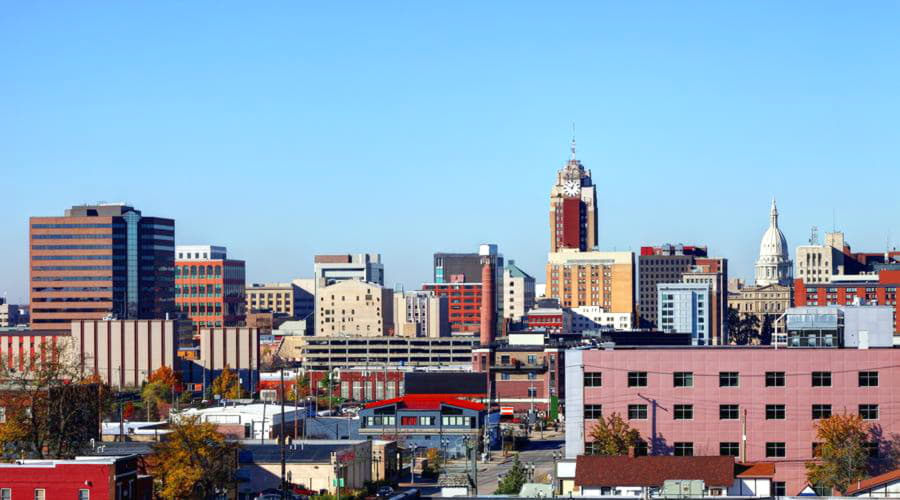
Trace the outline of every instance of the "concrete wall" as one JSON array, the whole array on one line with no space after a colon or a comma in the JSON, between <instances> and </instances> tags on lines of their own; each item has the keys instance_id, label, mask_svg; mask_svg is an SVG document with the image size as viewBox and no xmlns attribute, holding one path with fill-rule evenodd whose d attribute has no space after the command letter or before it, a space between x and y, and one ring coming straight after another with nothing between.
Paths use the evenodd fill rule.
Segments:
<instances>
[{"instance_id":1,"label":"concrete wall","mask_svg":"<svg viewBox=\"0 0 900 500\"><path fill-rule=\"evenodd\" d=\"M253 392L258 382L259 360L259 334L257 329L244 327L231 327L227 328L200 328L200 364L206 375L206 381L208 385L223 370L226 364L238 373L242 380L242 384L248 391Z\"/></svg>"},{"instance_id":2,"label":"concrete wall","mask_svg":"<svg viewBox=\"0 0 900 500\"><path fill-rule=\"evenodd\" d=\"M176 320L115 320L109 321L84 320L71 322L71 339L70 346L78 361L83 364L85 373L97 373L103 381L114 387L140 387L150 373L165 365L177 371L181 368L177 359L178 333L183 326Z\"/></svg>"}]
</instances>

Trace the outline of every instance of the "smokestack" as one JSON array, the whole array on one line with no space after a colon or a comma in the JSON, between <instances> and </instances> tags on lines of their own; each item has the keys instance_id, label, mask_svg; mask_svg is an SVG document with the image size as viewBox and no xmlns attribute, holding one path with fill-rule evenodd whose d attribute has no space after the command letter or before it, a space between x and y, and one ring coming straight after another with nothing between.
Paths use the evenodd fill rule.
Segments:
<instances>
[{"instance_id":1,"label":"smokestack","mask_svg":"<svg viewBox=\"0 0 900 500\"><path fill-rule=\"evenodd\" d=\"M482 276L482 288L481 307L480 330L480 344L485 347L490 345L493 341L495 336L496 320L496 313L495 274L494 267L495 265L494 256L486 252L483 247L481 252Z\"/></svg>"}]
</instances>

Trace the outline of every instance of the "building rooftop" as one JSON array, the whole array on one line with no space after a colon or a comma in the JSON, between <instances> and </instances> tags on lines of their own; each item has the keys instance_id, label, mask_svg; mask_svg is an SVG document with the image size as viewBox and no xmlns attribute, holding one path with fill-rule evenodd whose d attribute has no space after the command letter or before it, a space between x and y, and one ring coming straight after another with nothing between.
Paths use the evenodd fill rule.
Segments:
<instances>
[{"instance_id":1,"label":"building rooftop","mask_svg":"<svg viewBox=\"0 0 900 500\"><path fill-rule=\"evenodd\" d=\"M450 373L409 372L404 375L405 390L407 395L433 395L438 394L459 397L483 397L487 392L487 380L484 374L464 372Z\"/></svg>"},{"instance_id":2,"label":"building rooftop","mask_svg":"<svg viewBox=\"0 0 900 500\"><path fill-rule=\"evenodd\" d=\"M866 480L859 481L848 489L847 496L853 496L857 493L900 480L900 469L896 469L886 473L865 479Z\"/></svg>"},{"instance_id":3,"label":"building rooftop","mask_svg":"<svg viewBox=\"0 0 900 500\"><path fill-rule=\"evenodd\" d=\"M633 486L650 487L658 487L668 480L703 480L707 486L726 487L733 485L736 471L736 465L733 457L721 456L642 456L638 457L622 456L583 456L577 456L575 484L580 486L599 487Z\"/></svg>"},{"instance_id":4,"label":"building rooftop","mask_svg":"<svg viewBox=\"0 0 900 500\"><path fill-rule=\"evenodd\" d=\"M449 397L418 395L408 395L403 397L395 398L369 403L365 405L365 409L380 407L395 404L402 408L413 410L439 410L442 405L452 406L474 410L484 410L484 405L480 403Z\"/></svg>"},{"instance_id":5,"label":"building rooftop","mask_svg":"<svg viewBox=\"0 0 900 500\"><path fill-rule=\"evenodd\" d=\"M295 443L285 447L285 462L290 463L331 463L331 454L337 454L352 447L353 443L345 441L340 443L318 444L301 444ZM243 444L239 452L239 463L260 463L264 464L281 463L281 447L276 444Z\"/></svg>"}]
</instances>

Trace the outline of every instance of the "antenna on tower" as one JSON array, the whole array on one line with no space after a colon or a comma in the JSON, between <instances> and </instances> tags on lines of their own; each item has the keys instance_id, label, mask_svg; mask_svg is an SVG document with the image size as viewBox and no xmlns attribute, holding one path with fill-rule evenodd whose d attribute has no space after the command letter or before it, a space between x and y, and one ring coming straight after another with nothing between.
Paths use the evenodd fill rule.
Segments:
<instances>
[{"instance_id":1,"label":"antenna on tower","mask_svg":"<svg viewBox=\"0 0 900 500\"><path fill-rule=\"evenodd\" d=\"M576 160L576 150L575 129L575 124L573 120L572 125L572 131L571 152L571 160Z\"/></svg>"},{"instance_id":2,"label":"antenna on tower","mask_svg":"<svg viewBox=\"0 0 900 500\"><path fill-rule=\"evenodd\" d=\"M817 226L813 226L812 225L810 234L809 243L810 245L815 246L819 244L818 241L818 230Z\"/></svg>"}]
</instances>

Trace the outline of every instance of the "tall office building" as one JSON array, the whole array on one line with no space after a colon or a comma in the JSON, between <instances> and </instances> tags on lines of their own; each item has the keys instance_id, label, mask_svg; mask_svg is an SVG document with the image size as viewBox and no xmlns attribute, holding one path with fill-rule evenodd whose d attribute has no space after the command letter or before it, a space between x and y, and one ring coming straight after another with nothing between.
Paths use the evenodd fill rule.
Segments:
<instances>
[{"instance_id":1,"label":"tall office building","mask_svg":"<svg viewBox=\"0 0 900 500\"><path fill-rule=\"evenodd\" d=\"M422 288L439 296L447 296L449 305L449 317L452 333L473 333L479 331L481 322L481 314L483 279L482 255L478 253L450 253L440 252L434 254L434 283L423 283ZM495 286L493 288L496 317L502 321L504 308L503 296L504 290L503 282L504 258L497 250L497 244L485 244L480 247L483 251L487 252L494 263L493 269Z\"/></svg>"},{"instance_id":2,"label":"tall office building","mask_svg":"<svg viewBox=\"0 0 900 500\"><path fill-rule=\"evenodd\" d=\"M710 285L703 283L657 284L659 300L658 323L661 330L668 333L691 334L692 345L711 345L711 302L712 294Z\"/></svg>"},{"instance_id":3,"label":"tall office building","mask_svg":"<svg viewBox=\"0 0 900 500\"><path fill-rule=\"evenodd\" d=\"M658 307L657 284L682 282L682 275L690 270L697 258L707 256L707 246L702 246L675 244L665 244L657 247L649 246L642 246L638 258L638 305L639 327L644 328L656 328Z\"/></svg>"},{"instance_id":4,"label":"tall office building","mask_svg":"<svg viewBox=\"0 0 900 500\"><path fill-rule=\"evenodd\" d=\"M634 254L630 252L583 252L576 250L563 250L548 255L546 298L557 298L561 307L572 308L583 306L601 306L605 312L634 314Z\"/></svg>"},{"instance_id":5,"label":"tall office building","mask_svg":"<svg viewBox=\"0 0 900 500\"><path fill-rule=\"evenodd\" d=\"M63 217L30 217L30 284L32 328L41 330L54 329L68 329L71 320L101 319L108 316L124 319L160 319L175 311L174 288L175 225L173 219L143 216L141 212L125 204L76 205L66 211Z\"/></svg>"},{"instance_id":6,"label":"tall office building","mask_svg":"<svg viewBox=\"0 0 900 500\"><path fill-rule=\"evenodd\" d=\"M535 301L535 279L515 264L514 260L509 260L504 269L502 284L506 292L502 294L504 303L503 306L503 314L506 319L513 321L522 321L527 313L534 307Z\"/></svg>"},{"instance_id":7,"label":"tall office building","mask_svg":"<svg viewBox=\"0 0 900 500\"><path fill-rule=\"evenodd\" d=\"M227 258L227 248L219 246L201 245L184 246L180 245L176 247L175 294L176 307L193 321L195 329L207 327L239 326L245 319L245 261Z\"/></svg>"},{"instance_id":8,"label":"tall office building","mask_svg":"<svg viewBox=\"0 0 900 500\"><path fill-rule=\"evenodd\" d=\"M571 146L571 157L564 167L558 171L556 182L551 189L550 200L550 252L556 252L562 249L574 249L582 251L594 250L598 243L596 189L592 181L590 170L586 169L576 157L574 137Z\"/></svg>"},{"instance_id":9,"label":"tall office building","mask_svg":"<svg viewBox=\"0 0 900 500\"><path fill-rule=\"evenodd\" d=\"M380 254L333 254L331 255L315 255L314 260L314 278L316 282L316 287L328 286L337 282L347 280L353 280L376 284L384 286L384 267L382 263Z\"/></svg>"}]
</instances>

